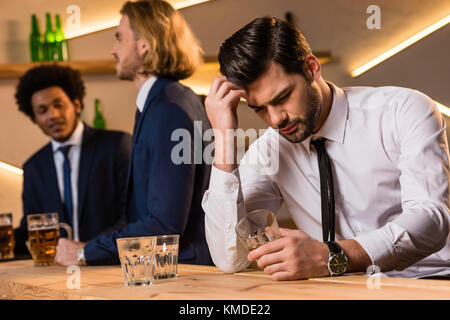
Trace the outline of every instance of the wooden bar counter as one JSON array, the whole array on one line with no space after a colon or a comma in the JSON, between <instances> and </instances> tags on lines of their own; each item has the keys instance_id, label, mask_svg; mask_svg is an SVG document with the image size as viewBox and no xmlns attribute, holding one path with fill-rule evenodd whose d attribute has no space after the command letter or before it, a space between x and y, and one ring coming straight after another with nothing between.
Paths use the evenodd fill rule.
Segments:
<instances>
[{"instance_id":1,"label":"wooden bar counter","mask_svg":"<svg viewBox=\"0 0 450 320\"><path fill-rule=\"evenodd\" d=\"M74 275L66 268L58 266L34 267L32 260L19 260L0 263L0 299L106 299L134 300L149 299L178 300L303 300L356 299L360 300L395 299L450 299L450 280L424 280L389 278L381 278L378 287L375 282L367 284L368 277L364 275L349 275L338 277L314 278L306 280L274 282L260 270L253 270L232 274L224 274L217 267L189 265L179 265L178 278L155 281L154 285L142 287L125 287L120 266L80 266L81 285L79 289L70 289L70 277Z\"/></svg>"}]
</instances>

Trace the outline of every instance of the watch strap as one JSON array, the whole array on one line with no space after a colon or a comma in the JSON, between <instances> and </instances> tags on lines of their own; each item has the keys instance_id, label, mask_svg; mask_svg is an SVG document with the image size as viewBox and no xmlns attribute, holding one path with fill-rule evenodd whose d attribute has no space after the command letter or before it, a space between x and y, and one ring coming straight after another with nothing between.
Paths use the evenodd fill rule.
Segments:
<instances>
[{"instance_id":1,"label":"watch strap","mask_svg":"<svg viewBox=\"0 0 450 320\"><path fill-rule=\"evenodd\" d=\"M343 253L343 251L342 249L336 241L326 241L325 243L327 244L331 253L339 254Z\"/></svg>"},{"instance_id":2,"label":"watch strap","mask_svg":"<svg viewBox=\"0 0 450 320\"><path fill-rule=\"evenodd\" d=\"M78 264L84 266L82 265L86 265L86 261L84 253L84 247L77 250L77 258Z\"/></svg>"}]
</instances>

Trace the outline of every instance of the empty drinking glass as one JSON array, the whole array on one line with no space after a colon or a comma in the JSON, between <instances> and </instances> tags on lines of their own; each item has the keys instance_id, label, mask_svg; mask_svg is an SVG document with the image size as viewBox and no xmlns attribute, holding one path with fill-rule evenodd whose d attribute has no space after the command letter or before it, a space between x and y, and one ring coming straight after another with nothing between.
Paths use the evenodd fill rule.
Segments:
<instances>
[{"instance_id":1,"label":"empty drinking glass","mask_svg":"<svg viewBox=\"0 0 450 320\"><path fill-rule=\"evenodd\" d=\"M179 247L179 235L161 235L157 236L155 272L155 279L162 279L173 278L177 276L178 257Z\"/></svg>"},{"instance_id":2,"label":"empty drinking glass","mask_svg":"<svg viewBox=\"0 0 450 320\"><path fill-rule=\"evenodd\" d=\"M125 285L130 286L144 286L153 284L155 271L154 268L156 241L156 237L138 237L134 238L121 238L116 240L124 279Z\"/></svg>"},{"instance_id":3,"label":"empty drinking glass","mask_svg":"<svg viewBox=\"0 0 450 320\"><path fill-rule=\"evenodd\" d=\"M281 238L277 220L275 214L269 210L261 209L251 212L239 221L235 229L239 239L249 251L253 250L266 243Z\"/></svg>"}]
</instances>

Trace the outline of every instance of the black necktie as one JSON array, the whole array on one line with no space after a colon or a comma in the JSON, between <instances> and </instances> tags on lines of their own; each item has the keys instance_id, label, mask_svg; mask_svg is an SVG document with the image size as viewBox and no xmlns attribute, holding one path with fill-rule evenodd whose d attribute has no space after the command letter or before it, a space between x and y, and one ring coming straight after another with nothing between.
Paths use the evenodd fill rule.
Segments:
<instances>
[{"instance_id":1,"label":"black necktie","mask_svg":"<svg viewBox=\"0 0 450 320\"><path fill-rule=\"evenodd\" d=\"M133 136L136 134L136 130L139 119L140 119L141 113L138 108L137 110L136 108L135 119L135 120L133 132Z\"/></svg>"},{"instance_id":2,"label":"black necktie","mask_svg":"<svg viewBox=\"0 0 450 320\"><path fill-rule=\"evenodd\" d=\"M315 146L317 151L320 176L321 199L322 221L323 241L335 241L335 205L334 193L333 178L331 162L325 149L324 138L321 138L310 142Z\"/></svg>"},{"instance_id":3,"label":"black necktie","mask_svg":"<svg viewBox=\"0 0 450 320\"><path fill-rule=\"evenodd\" d=\"M71 173L70 162L68 156L69 151L72 145L68 145L66 146L61 146L59 149L62 153L64 157L63 169L64 173L64 206L66 210L68 218L69 224L72 225L73 223L72 191L71 188Z\"/></svg>"}]
</instances>

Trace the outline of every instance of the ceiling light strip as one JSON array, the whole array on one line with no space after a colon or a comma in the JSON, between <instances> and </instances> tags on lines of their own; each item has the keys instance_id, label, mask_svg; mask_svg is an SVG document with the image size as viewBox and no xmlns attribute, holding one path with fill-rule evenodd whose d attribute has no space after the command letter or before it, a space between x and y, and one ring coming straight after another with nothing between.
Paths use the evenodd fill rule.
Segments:
<instances>
[{"instance_id":1,"label":"ceiling light strip","mask_svg":"<svg viewBox=\"0 0 450 320\"><path fill-rule=\"evenodd\" d=\"M406 40L375 58L364 64L351 72L351 77L356 77L377 65L411 45L435 31L441 28L446 25L450 22L450 15L448 15L442 19Z\"/></svg>"},{"instance_id":2,"label":"ceiling light strip","mask_svg":"<svg viewBox=\"0 0 450 320\"><path fill-rule=\"evenodd\" d=\"M90 26L71 32L69 31L65 33L66 39L71 39L89 34L100 31L112 28L117 27L120 21L121 16L118 14L113 17L106 22ZM198 4L210 1L211 0L184 0L186 1L181 1L173 4L172 6L177 10Z\"/></svg>"},{"instance_id":3,"label":"ceiling light strip","mask_svg":"<svg viewBox=\"0 0 450 320\"><path fill-rule=\"evenodd\" d=\"M101 24L93 25L95 26L86 27L76 31L72 32L67 32L66 35L66 39L70 39L100 31L112 28L118 26L120 20L120 16L117 16L109 21Z\"/></svg>"},{"instance_id":4,"label":"ceiling light strip","mask_svg":"<svg viewBox=\"0 0 450 320\"><path fill-rule=\"evenodd\" d=\"M435 101L438 107L442 114L447 115L445 116L450 117L450 108L449 108L446 106L436 101Z\"/></svg>"},{"instance_id":5,"label":"ceiling light strip","mask_svg":"<svg viewBox=\"0 0 450 320\"><path fill-rule=\"evenodd\" d=\"M178 10L179 9L180 9L191 6L202 3L209 1L211 0L186 0L176 3L172 4L173 7Z\"/></svg>"},{"instance_id":6,"label":"ceiling light strip","mask_svg":"<svg viewBox=\"0 0 450 320\"><path fill-rule=\"evenodd\" d=\"M23 170L14 166L8 164L1 161L0 162L0 168L11 172L19 175L23 175Z\"/></svg>"}]
</instances>

